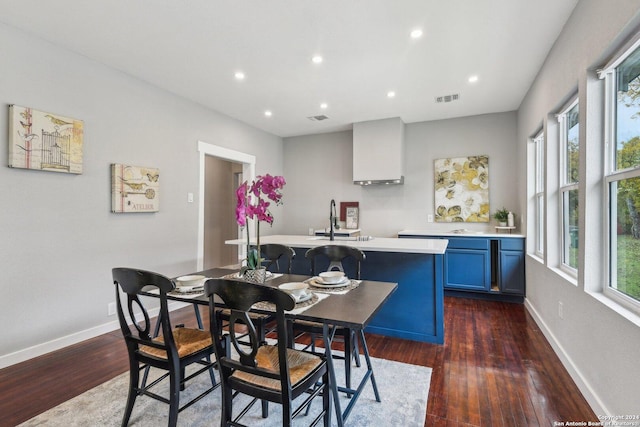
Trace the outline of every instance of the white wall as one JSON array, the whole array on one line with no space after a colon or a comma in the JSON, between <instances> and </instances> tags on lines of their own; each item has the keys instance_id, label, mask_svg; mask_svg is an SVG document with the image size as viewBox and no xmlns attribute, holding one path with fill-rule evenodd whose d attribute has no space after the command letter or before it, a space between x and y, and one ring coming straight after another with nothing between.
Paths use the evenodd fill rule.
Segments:
<instances>
[{"instance_id":1,"label":"white wall","mask_svg":"<svg viewBox=\"0 0 640 427\"><path fill-rule=\"evenodd\" d=\"M0 341L0 367L114 327L115 316L107 317L107 304L115 300L110 268L118 266L130 266L158 271L171 277L196 270L198 200L187 204L187 193L198 195L199 171L197 140L256 155L256 173L282 174L282 140L140 81L7 26L0 24L0 102L6 106L0 116L0 134L8 135L8 104L15 104L84 120L84 172L82 176L0 167L0 217L2 289L0 300L0 322L3 326ZM110 163L159 167L161 176L160 212L143 214L114 214L110 212ZM7 148L0 150L0 164L7 165ZM277 218L274 228L284 227Z\"/></svg>"},{"instance_id":2,"label":"white wall","mask_svg":"<svg viewBox=\"0 0 640 427\"><path fill-rule=\"evenodd\" d=\"M508 112L455 119L405 124L405 185L398 185L362 187L352 184L352 131L286 138L284 142L284 169L288 184L285 200L287 231L294 234L306 234L310 227L321 228L329 226L329 202L333 197L337 202L358 201L360 206L360 226L363 234L384 237L395 237L398 231L405 229L430 229L442 231L461 228L461 224L427 223L427 213L434 213L434 160L440 158L467 156L484 154L489 156L490 204L492 211L503 206L516 211L518 196L516 181L519 173L516 161L516 112ZM485 224L463 224L464 228L493 231L494 223Z\"/></svg>"},{"instance_id":3,"label":"white wall","mask_svg":"<svg viewBox=\"0 0 640 427\"><path fill-rule=\"evenodd\" d=\"M581 191L583 196L581 200L580 271L576 285L553 269L555 261L551 256L547 265L532 257L527 257L526 268L527 292L527 306L591 405L598 414L637 414L639 409L640 379L640 318L632 315L625 317L610 308L600 293L587 291L602 288L604 267L604 243L602 235L602 187L599 178L602 168L602 83L593 77L593 70L604 65L614 50L638 27L639 20L640 1L617 1L613 2L580 0L518 111L518 161L520 172L519 195L520 211L524 212L527 203L525 178L527 141L547 121L552 132L553 115L570 96L578 92L580 97ZM559 244L557 234L549 232L547 253L552 254L558 251L552 246ZM550 210L547 214L547 223L555 223L557 212ZM559 302L563 303L564 319L559 318L558 309Z\"/></svg>"}]
</instances>

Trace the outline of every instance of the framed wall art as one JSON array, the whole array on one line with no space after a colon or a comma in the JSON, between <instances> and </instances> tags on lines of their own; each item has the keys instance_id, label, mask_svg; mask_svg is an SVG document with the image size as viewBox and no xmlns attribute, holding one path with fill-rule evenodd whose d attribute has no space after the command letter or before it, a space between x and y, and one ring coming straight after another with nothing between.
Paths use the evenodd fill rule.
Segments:
<instances>
[{"instance_id":1,"label":"framed wall art","mask_svg":"<svg viewBox=\"0 0 640 427\"><path fill-rule=\"evenodd\" d=\"M143 167L120 164L111 164L112 190L112 212L116 213L139 212L155 212L159 211L159 189L160 179L159 168Z\"/></svg>"},{"instance_id":2,"label":"framed wall art","mask_svg":"<svg viewBox=\"0 0 640 427\"><path fill-rule=\"evenodd\" d=\"M359 207L355 207L351 206L346 208L346 216L345 225L346 229L357 229L359 225Z\"/></svg>"},{"instance_id":3,"label":"framed wall art","mask_svg":"<svg viewBox=\"0 0 640 427\"><path fill-rule=\"evenodd\" d=\"M9 146L8 167L19 168L77 174L82 174L83 162L83 121L52 113L48 113L25 107L10 104L9 111Z\"/></svg>"},{"instance_id":4,"label":"framed wall art","mask_svg":"<svg viewBox=\"0 0 640 427\"><path fill-rule=\"evenodd\" d=\"M435 175L435 222L490 222L489 197L489 158L484 155L466 157L436 159L434 167Z\"/></svg>"},{"instance_id":5,"label":"framed wall art","mask_svg":"<svg viewBox=\"0 0 640 427\"><path fill-rule=\"evenodd\" d=\"M345 227L348 229L358 229L359 202L340 202L340 221L345 222Z\"/></svg>"}]
</instances>

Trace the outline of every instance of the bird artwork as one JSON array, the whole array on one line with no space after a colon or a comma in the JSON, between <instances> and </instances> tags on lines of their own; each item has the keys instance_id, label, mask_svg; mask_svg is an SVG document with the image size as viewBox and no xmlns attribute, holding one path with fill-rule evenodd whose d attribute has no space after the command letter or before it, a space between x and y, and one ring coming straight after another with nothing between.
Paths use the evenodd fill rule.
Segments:
<instances>
[{"instance_id":1,"label":"bird artwork","mask_svg":"<svg viewBox=\"0 0 640 427\"><path fill-rule=\"evenodd\" d=\"M148 184L144 183L137 183L129 182L126 180L122 178L120 178L124 184L133 190L137 191L141 191Z\"/></svg>"},{"instance_id":2,"label":"bird artwork","mask_svg":"<svg viewBox=\"0 0 640 427\"><path fill-rule=\"evenodd\" d=\"M143 167L120 164L111 164L112 176L112 211L117 213L126 212L157 212L159 204L159 169L155 168Z\"/></svg>"},{"instance_id":3,"label":"bird artwork","mask_svg":"<svg viewBox=\"0 0 640 427\"><path fill-rule=\"evenodd\" d=\"M50 121L55 125L53 126L57 129L62 126L68 125L72 125L73 123L62 120L51 115L47 114L45 117L50 119Z\"/></svg>"},{"instance_id":4,"label":"bird artwork","mask_svg":"<svg viewBox=\"0 0 640 427\"><path fill-rule=\"evenodd\" d=\"M61 115L35 110L31 108L14 105L10 105L9 138L9 166L13 168L20 168L78 174L82 173L83 156L82 152L83 140L83 121Z\"/></svg>"},{"instance_id":5,"label":"bird artwork","mask_svg":"<svg viewBox=\"0 0 640 427\"><path fill-rule=\"evenodd\" d=\"M23 134L18 130L17 132L20 137L25 141L27 142L31 142L34 138L38 138L39 136L36 134L31 133L29 134Z\"/></svg>"}]
</instances>

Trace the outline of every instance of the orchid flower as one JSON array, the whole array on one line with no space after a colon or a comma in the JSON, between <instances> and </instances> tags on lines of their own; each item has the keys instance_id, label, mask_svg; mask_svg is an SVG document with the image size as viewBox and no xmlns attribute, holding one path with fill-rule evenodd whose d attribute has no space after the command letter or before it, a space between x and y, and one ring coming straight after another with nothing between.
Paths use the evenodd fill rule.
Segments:
<instances>
[{"instance_id":1,"label":"orchid flower","mask_svg":"<svg viewBox=\"0 0 640 427\"><path fill-rule=\"evenodd\" d=\"M236 191L236 221L240 227L244 227L248 224L248 219L256 219L257 250L250 246L249 232L247 229L247 266L243 268L243 273L247 269L258 269L262 263L260 255L260 242L259 225L260 221L266 222L272 224L274 219L269 210L270 202L264 199L263 196L277 205L282 204L282 195L281 191L286 182L283 176L273 176L266 174L267 175L257 177L252 183L244 182L240 185Z\"/></svg>"}]
</instances>

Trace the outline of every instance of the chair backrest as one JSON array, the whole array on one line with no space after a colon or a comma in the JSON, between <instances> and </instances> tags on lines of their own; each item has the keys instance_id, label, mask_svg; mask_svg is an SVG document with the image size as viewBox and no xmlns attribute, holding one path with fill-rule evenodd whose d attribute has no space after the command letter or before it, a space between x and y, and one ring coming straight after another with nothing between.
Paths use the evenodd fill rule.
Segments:
<instances>
[{"instance_id":1,"label":"chair backrest","mask_svg":"<svg viewBox=\"0 0 640 427\"><path fill-rule=\"evenodd\" d=\"M130 354L138 354L139 346L143 345L165 350L169 360L178 359L178 355L173 336L168 311L167 293L175 289L175 284L168 278L157 273L131 268L113 268L112 273L116 295L118 320ZM152 326L147 309L139 297L143 287L147 292L155 288L159 289L160 311L159 315L164 343L153 340ZM133 324L129 325L123 306L123 302L118 287L126 296L126 306L128 315Z\"/></svg>"},{"instance_id":2,"label":"chair backrest","mask_svg":"<svg viewBox=\"0 0 640 427\"><path fill-rule=\"evenodd\" d=\"M291 275L292 261L295 256L295 252L294 249L288 246L279 244L264 244L260 246L261 257L265 259L267 270L280 273L285 273L285 271L281 271L279 261L282 259L287 259L288 265L286 273ZM271 269L275 265L275 271Z\"/></svg>"},{"instance_id":3,"label":"chair backrest","mask_svg":"<svg viewBox=\"0 0 640 427\"><path fill-rule=\"evenodd\" d=\"M311 262L311 275L316 275L316 265L318 265L317 258L319 256L324 256L329 260L329 264L327 271L334 269L345 272L344 271L343 261L348 258L353 258L355 262L355 279L360 279L361 273L361 262L366 259L365 253L359 249L350 246L338 245L325 245L312 248L307 251L305 257Z\"/></svg>"},{"instance_id":4,"label":"chair backrest","mask_svg":"<svg viewBox=\"0 0 640 427\"><path fill-rule=\"evenodd\" d=\"M205 284L205 293L209 299L210 328L215 346L216 357L220 365L221 373L223 377L231 375L234 370L238 370L271 379L280 380L283 393L290 393L291 385L288 373L287 350L287 329L284 311L294 309L295 301L291 295L276 288L241 281L222 279L208 279ZM278 356L280 372L276 373L259 368L256 359L260 347L268 344L260 342L258 332L248 313L252 306L260 301L273 304L277 324ZM231 312L228 327L228 333L219 328L217 323L219 320L215 313L217 309L215 297L216 295ZM236 324L240 324L248 329L249 347L245 341L240 342L239 338L246 340L245 332L236 334L235 328ZM232 355L229 345L233 345L237 355Z\"/></svg>"}]
</instances>

